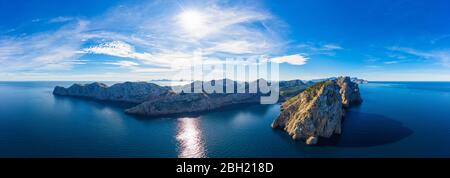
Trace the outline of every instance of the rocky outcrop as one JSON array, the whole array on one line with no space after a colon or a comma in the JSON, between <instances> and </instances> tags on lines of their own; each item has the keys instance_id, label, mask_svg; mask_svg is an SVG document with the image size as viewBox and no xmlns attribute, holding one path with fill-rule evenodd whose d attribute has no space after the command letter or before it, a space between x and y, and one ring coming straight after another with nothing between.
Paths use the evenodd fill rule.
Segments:
<instances>
[{"instance_id":1,"label":"rocky outcrop","mask_svg":"<svg viewBox=\"0 0 450 178\"><path fill-rule=\"evenodd\" d=\"M159 86L155 84L143 82L128 82L115 84L109 87L106 85L101 83L95 82L87 85L75 84L67 88L56 86L53 92L54 95L65 96L83 97L92 99L108 101L116 101L134 103L140 103L160 97L167 95L169 92L169 88L165 87Z\"/></svg>"},{"instance_id":2,"label":"rocky outcrop","mask_svg":"<svg viewBox=\"0 0 450 178\"><path fill-rule=\"evenodd\" d=\"M306 144L317 144L320 137L328 138L335 134L341 134L341 125L345 110L344 108L362 101L359 91L358 85L350 81L350 78L346 77L340 77L336 79L319 82L313 85L298 95L284 102L281 107L281 114L272 122L272 128L279 128L283 129L295 140L304 140Z\"/></svg>"},{"instance_id":3,"label":"rocky outcrop","mask_svg":"<svg viewBox=\"0 0 450 178\"><path fill-rule=\"evenodd\" d=\"M358 84L351 81L350 77L338 77L336 80L340 88L340 92L342 99L342 103L344 107L347 107L351 105L352 104L357 104L362 102L362 101L359 90Z\"/></svg>"},{"instance_id":4,"label":"rocky outcrop","mask_svg":"<svg viewBox=\"0 0 450 178\"><path fill-rule=\"evenodd\" d=\"M339 87L336 82L329 80L331 81L320 82L307 89L297 96L290 99L283 103L281 107L282 111L277 119L272 124L272 128L282 128L291 135L293 139L297 140L298 139L306 140L307 142L312 144L317 142L318 137L329 137L335 133L340 133L341 129L341 121L343 113L341 97L339 91Z\"/></svg>"}]
</instances>

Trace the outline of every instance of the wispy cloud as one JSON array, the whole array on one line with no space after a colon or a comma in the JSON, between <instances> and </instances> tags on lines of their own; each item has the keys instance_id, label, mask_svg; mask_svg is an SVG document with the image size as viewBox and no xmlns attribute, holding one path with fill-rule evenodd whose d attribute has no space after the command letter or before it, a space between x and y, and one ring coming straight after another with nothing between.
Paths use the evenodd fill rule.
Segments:
<instances>
[{"instance_id":1,"label":"wispy cloud","mask_svg":"<svg viewBox=\"0 0 450 178\"><path fill-rule=\"evenodd\" d=\"M31 22L36 23L41 21L41 19L37 18L32 20L31 21Z\"/></svg>"},{"instance_id":2,"label":"wispy cloud","mask_svg":"<svg viewBox=\"0 0 450 178\"><path fill-rule=\"evenodd\" d=\"M114 65L116 65L122 67L130 67L139 66L139 64L135 62L129 61L118 61L116 62L105 62L105 64Z\"/></svg>"},{"instance_id":3,"label":"wispy cloud","mask_svg":"<svg viewBox=\"0 0 450 178\"><path fill-rule=\"evenodd\" d=\"M450 38L450 34L443 34L445 35L441 35L430 40L431 45L432 44L435 44L441 41L448 40Z\"/></svg>"},{"instance_id":4,"label":"wispy cloud","mask_svg":"<svg viewBox=\"0 0 450 178\"><path fill-rule=\"evenodd\" d=\"M133 68L132 72L139 73L164 73L176 71L176 69L170 68Z\"/></svg>"},{"instance_id":5,"label":"wispy cloud","mask_svg":"<svg viewBox=\"0 0 450 178\"><path fill-rule=\"evenodd\" d=\"M264 51L269 50L269 45L266 43L254 43L246 41L236 40L233 41L226 41L216 44L212 45L212 46L205 49L206 54L207 53L218 53L223 52L221 53L238 54L263 54Z\"/></svg>"},{"instance_id":6,"label":"wispy cloud","mask_svg":"<svg viewBox=\"0 0 450 178\"><path fill-rule=\"evenodd\" d=\"M396 46L388 48L389 50L403 53L419 57L426 59L435 60L439 63L443 65L443 66L450 67L450 49L431 50L429 51L419 50L411 48L401 47Z\"/></svg>"},{"instance_id":7,"label":"wispy cloud","mask_svg":"<svg viewBox=\"0 0 450 178\"><path fill-rule=\"evenodd\" d=\"M387 65L392 64L396 64L400 62L398 61L385 61L384 64L389 64Z\"/></svg>"},{"instance_id":8,"label":"wispy cloud","mask_svg":"<svg viewBox=\"0 0 450 178\"><path fill-rule=\"evenodd\" d=\"M286 56L276 57L271 59L272 62L281 63L286 63L294 65L303 65L307 63L308 58L303 56L299 54L294 54L296 55L290 55Z\"/></svg>"},{"instance_id":9,"label":"wispy cloud","mask_svg":"<svg viewBox=\"0 0 450 178\"><path fill-rule=\"evenodd\" d=\"M271 19L270 15L267 14L260 11L251 10L241 7L221 7L216 4L214 5L210 5L206 7L200 7L189 9L190 8L185 8L173 18L167 21L172 21L180 27L179 29L180 35L184 35L195 38L204 38L210 36L210 35L225 34L224 32L232 33L232 35L239 35L248 31L252 31L255 30L247 26L248 24L258 22L256 23ZM261 31L254 31L259 33Z\"/></svg>"},{"instance_id":10,"label":"wispy cloud","mask_svg":"<svg viewBox=\"0 0 450 178\"><path fill-rule=\"evenodd\" d=\"M48 21L50 23L62 23L71 21L77 19L73 17L68 17L60 16L58 17L53 18Z\"/></svg>"},{"instance_id":11,"label":"wispy cloud","mask_svg":"<svg viewBox=\"0 0 450 178\"><path fill-rule=\"evenodd\" d=\"M118 10L112 10L96 28L105 27L111 31L102 31L85 35L85 37L92 39L100 39L104 42L82 49L83 53L100 54L138 60L143 63L157 67L189 67L190 63L198 58L199 52L204 63L220 63L220 58L245 57L252 57L266 55L276 56L282 45L281 37L269 29L276 28L277 19L266 12L261 10L232 5L221 5L208 2L206 6L199 5L194 8L185 7L157 15L148 13L162 8L160 3L152 3L145 6L122 7ZM129 27L133 34L124 34L116 32L111 27L121 19L132 18L131 23L136 24L137 28ZM146 16L157 16L157 18L139 18ZM162 2L162 5L167 5L167 2Z\"/></svg>"},{"instance_id":12,"label":"wispy cloud","mask_svg":"<svg viewBox=\"0 0 450 178\"><path fill-rule=\"evenodd\" d=\"M368 65L364 67L375 69L375 68L379 68L382 66L374 65Z\"/></svg>"},{"instance_id":13,"label":"wispy cloud","mask_svg":"<svg viewBox=\"0 0 450 178\"><path fill-rule=\"evenodd\" d=\"M135 51L135 48L129 44L126 43L121 41L113 41L111 42L103 43L96 46L94 46L82 49L80 52L81 53L96 54L100 54L112 56L124 58L128 58L146 61L153 59L153 55L149 53L145 52L140 53ZM157 65L156 61L152 61Z\"/></svg>"},{"instance_id":14,"label":"wispy cloud","mask_svg":"<svg viewBox=\"0 0 450 178\"><path fill-rule=\"evenodd\" d=\"M324 55L333 56L335 55L337 51L341 50L345 49L344 48L337 44L330 43L324 44L319 44L308 42L310 43L307 43L299 44L295 47L305 53L312 55Z\"/></svg>"},{"instance_id":15,"label":"wispy cloud","mask_svg":"<svg viewBox=\"0 0 450 178\"><path fill-rule=\"evenodd\" d=\"M77 23L73 23L55 31L35 34L30 36L6 37L0 37L0 65L9 67L2 67L0 71L42 71L67 69L74 65L81 64L85 64L86 61L80 61L79 58L80 55L76 52L81 44L81 38L80 33L87 28L88 22L84 21L78 21Z\"/></svg>"},{"instance_id":16,"label":"wispy cloud","mask_svg":"<svg viewBox=\"0 0 450 178\"><path fill-rule=\"evenodd\" d=\"M344 49L340 46L335 44L326 44L324 45L320 48L318 49L326 51L339 50Z\"/></svg>"}]
</instances>

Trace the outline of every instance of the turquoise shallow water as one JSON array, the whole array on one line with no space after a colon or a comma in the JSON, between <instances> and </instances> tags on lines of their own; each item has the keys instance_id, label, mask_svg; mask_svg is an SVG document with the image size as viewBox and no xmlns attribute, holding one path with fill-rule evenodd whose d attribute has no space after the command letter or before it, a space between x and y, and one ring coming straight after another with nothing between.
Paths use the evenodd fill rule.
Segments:
<instances>
[{"instance_id":1,"label":"turquoise shallow water","mask_svg":"<svg viewBox=\"0 0 450 178\"><path fill-rule=\"evenodd\" d=\"M129 106L113 103L108 103L82 99L53 96L51 92L55 85L68 86L74 82L0 82L0 157L450 157L450 83L436 82L377 82L360 86L364 104L350 109L344 122L342 135L319 146L306 146L299 142L292 141L288 135L281 131L271 129L270 124L279 113L279 105L264 105L240 106L226 110L213 112L194 118L140 118L124 114L123 109Z\"/></svg>"}]
</instances>

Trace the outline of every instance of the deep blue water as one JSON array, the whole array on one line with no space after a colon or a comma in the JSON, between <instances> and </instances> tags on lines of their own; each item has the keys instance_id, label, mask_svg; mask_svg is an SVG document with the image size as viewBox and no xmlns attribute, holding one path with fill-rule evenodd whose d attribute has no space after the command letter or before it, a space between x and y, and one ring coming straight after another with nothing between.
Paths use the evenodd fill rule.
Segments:
<instances>
[{"instance_id":1,"label":"deep blue water","mask_svg":"<svg viewBox=\"0 0 450 178\"><path fill-rule=\"evenodd\" d=\"M436 82L376 82L360 86L364 103L350 109L344 122L342 135L324 143L320 146L306 146L300 142L292 141L288 135L279 130L272 130L270 124L279 113L279 105L257 105L245 107L241 106L224 111L208 113L196 118L166 118L152 119L130 116L123 113L124 105L81 99L53 96L51 92L55 85L68 86L74 82L0 82L0 157L450 157L450 83Z\"/></svg>"}]
</instances>

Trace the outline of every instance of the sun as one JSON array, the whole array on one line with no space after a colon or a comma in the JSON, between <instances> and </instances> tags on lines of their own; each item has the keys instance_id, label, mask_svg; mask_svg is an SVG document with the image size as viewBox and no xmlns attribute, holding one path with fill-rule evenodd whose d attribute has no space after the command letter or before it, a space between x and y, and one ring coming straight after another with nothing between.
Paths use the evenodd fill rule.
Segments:
<instances>
[{"instance_id":1,"label":"sun","mask_svg":"<svg viewBox=\"0 0 450 178\"><path fill-rule=\"evenodd\" d=\"M205 22L206 18L205 15L198 11L192 10L186 10L188 11L183 11L178 17L178 22L187 33L198 36L206 27L206 23Z\"/></svg>"}]
</instances>

